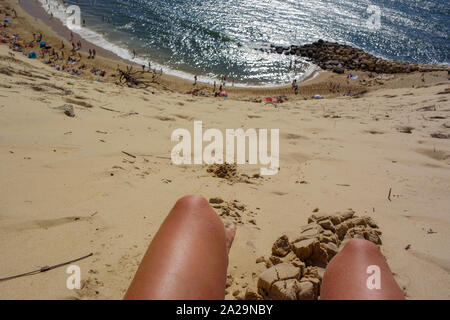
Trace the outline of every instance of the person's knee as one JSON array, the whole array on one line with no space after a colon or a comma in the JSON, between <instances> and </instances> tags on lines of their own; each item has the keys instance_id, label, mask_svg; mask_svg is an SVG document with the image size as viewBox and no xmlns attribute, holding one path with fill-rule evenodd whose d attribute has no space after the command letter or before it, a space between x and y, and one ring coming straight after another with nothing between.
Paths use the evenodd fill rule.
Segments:
<instances>
[{"instance_id":1,"label":"person's knee","mask_svg":"<svg viewBox=\"0 0 450 320\"><path fill-rule=\"evenodd\" d=\"M223 224L215 211L211 207L208 201L203 196L199 195L189 195L181 198L176 203L175 207L185 214L189 214L196 217L200 218L205 221L212 223L219 223L223 228Z\"/></svg>"},{"instance_id":2,"label":"person's knee","mask_svg":"<svg viewBox=\"0 0 450 320\"><path fill-rule=\"evenodd\" d=\"M203 196L199 195L188 195L179 199L176 204L177 206L181 206L185 208L196 208L209 206L208 202Z\"/></svg>"},{"instance_id":3,"label":"person's knee","mask_svg":"<svg viewBox=\"0 0 450 320\"><path fill-rule=\"evenodd\" d=\"M378 247L373 243L367 240L363 239L354 238L347 241L342 249L339 253L332 258L327 267L327 270L336 268L340 269L345 264L352 263L357 260L360 261L365 258L369 258L378 257L382 255Z\"/></svg>"},{"instance_id":4,"label":"person's knee","mask_svg":"<svg viewBox=\"0 0 450 320\"><path fill-rule=\"evenodd\" d=\"M363 239L359 239L355 238L356 239L351 239L345 244L344 249L344 250L348 251L357 252L366 252L364 253L371 252L379 252L379 248L373 243L367 240Z\"/></svg>"}]
</instances>

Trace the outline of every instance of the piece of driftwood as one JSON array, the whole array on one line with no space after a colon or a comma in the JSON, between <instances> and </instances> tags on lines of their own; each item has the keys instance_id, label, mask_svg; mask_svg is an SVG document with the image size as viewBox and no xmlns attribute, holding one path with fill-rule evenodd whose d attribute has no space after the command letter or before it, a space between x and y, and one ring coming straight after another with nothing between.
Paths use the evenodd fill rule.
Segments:
<instances>
[{"instance_id":1,"label":"piece of driftwood","mask_svg":"<svg viewBox=\"0 0 450 320\"><path fill-rule=\"evenodd\" d=\"M130 87L146 88L150 85L145 81L143 80L138 78L138 75L143 73L142 72L136 71L131 71L130 69L126 71L120 69L118 70L119 74L119 83L128 85Z\"/></svg>"},{"instance_id":2,"label":"piece of driftwood","mask_svg":"<svg viewBox=\"0 0 450 320\"><path fill-rule=\"evenodd\" d=\"M124 154L129 156L133 158L136 158L136 156L127 152L123 151L121 152L124 153Z\"/></svg>"},{"instance_id":3,"label":"piece of driftwood","mask_svg":"<svg viewBox=\"0 0 450 320\"><path fill-rule=\"evenodd\" d=\"M0 281L5 281L14 279L25 276L38 274L39 273L47 272L47 271L73 263L87 258L93 255L93 253L89 254L76 259L65 262L51 266L46 266L42 267L39 269L32 271L16 275L3 278L0 278Z\"/></svg>"},{"instance_id":4,"label":"piece of driftwood","mask_svg":"<svg viewBox=\"0 0 450 320\"><path fill-rule=\"evenodd\" d=\"M100 108L105 110L119 113L121 112L113 109L112 109L101 106Z\"/></svg>"}]
</instances>

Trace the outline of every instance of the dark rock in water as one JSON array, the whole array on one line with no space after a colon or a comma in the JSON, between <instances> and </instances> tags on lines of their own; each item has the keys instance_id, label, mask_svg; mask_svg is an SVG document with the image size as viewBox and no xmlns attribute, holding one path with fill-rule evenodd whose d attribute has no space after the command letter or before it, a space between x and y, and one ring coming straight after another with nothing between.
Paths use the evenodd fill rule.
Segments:
<instances>
[{"instance_id":1,"label":"dark rock in water","mask_svg":"<svg viewBox=\"0 0 450 320\"><path fill-rule=\"evenodd\" d=\"M340 64L338 60L331 60L326 63L328 64L335 65L339 65Z\"/></svg>"},{"instance_id":2,"label":"dark rock in water","mask_svg":"<svg viewBox=\"0 0 450 320\"><path fill-rule=\"evenodd\" d=\"M430 65L420 65L408 62L387 60L378 58L359 49L346 45L328 42L321 39L316 42L300 46L292 45L287 47L271 45L269 52L288 55L295 55L310 58L312 62L325 70L331 70L340 74L345 72L345 70L358 70L381 73L407 73L419 71L421 72L434 71L448 71L449 67Z\"/></svg>"},{"instance_id":3,"label":"dark rock in water","mask_svg":"<svg viewBox=\"0 0 450 320\"><path fill-rule=\"evenodd\" d=\"M343 74L345 71L345 69L340 67L336 67L333 69L333 73L334 72L338 74Z\"/></svg>"}]
</instances>

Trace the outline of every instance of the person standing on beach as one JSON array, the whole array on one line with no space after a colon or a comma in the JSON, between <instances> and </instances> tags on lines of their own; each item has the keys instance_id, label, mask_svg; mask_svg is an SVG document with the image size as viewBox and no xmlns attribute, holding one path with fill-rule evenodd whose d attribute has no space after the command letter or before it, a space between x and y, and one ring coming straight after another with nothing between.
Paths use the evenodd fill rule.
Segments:
<instances>
[{"instance_id":1,"label":"person standing on beach","mask_svg":"<svg viewBox=\"0 0 450 320\"><path fill-rule=\"evenodd\" d=\"M133 59L137 58L136 57L136 52L137 51L133 50Z\"/></svg>"},{"instance_id":2,"label":"person standing on beach","mask_svg":"<svg viewBox=\"0 0 450 320\"><path fill-rule=\"evenodd\" d=\"M149 60L148 65L148 72L151 72L151 63Z\"/></svg>"},{"instance_id":3,"label":"person standing on beach","mask_svg":"<svg viewBox=\"0 0 450 320\"><path fill-rule=\"evenodd\" d=\"M61 50L63 50L65 46L63 41L61 41Z\"/></svg>"},{"instance_id":4,"label":"person standing on beach","mask_svg":"<svg viewBox=\"0 0 450 320\"><path fill-rule=\"evenodd\" d=\"M92 51L93 50L89 49L89 55L88 59L91 59L92 55Z\"/></svg>"},{"instance_id":5,"label":"person standing on beach","mask_svg":"<svg viewBox=\"0 0 450 320\"><path fill-rule=\"evenodd\" d=\"M194 87L197 83L197 75L195 75L194 78Z\"/></svg>"},{"instance_id":6,"label":"person standing on beach","mask_svg":"<svg viewBox=\"0 0 450 320\"><path fill-rule=\"evenodd\" d=\"M96 50L94 48L92 51L93 56L92 54L92 59L95 59L96 54Z\"/></svg>"},{"instance_id":7,"label":"person standing on beach","mask_svg":"<svg viewBox=\"0 0 450 320\"><path fill-rule=\"evenodd\" d=\"M292 83L292 89L293 89L295 94L297 95L298 93L298 88L297 79L294 79Z\"/></svg>"}]
</instances>

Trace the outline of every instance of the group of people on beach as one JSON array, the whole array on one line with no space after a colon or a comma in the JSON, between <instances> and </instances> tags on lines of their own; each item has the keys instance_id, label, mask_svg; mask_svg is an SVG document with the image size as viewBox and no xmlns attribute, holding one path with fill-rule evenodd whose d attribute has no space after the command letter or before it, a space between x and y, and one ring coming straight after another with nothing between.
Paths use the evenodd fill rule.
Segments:
<instances>
[{"instance_id":1,"label":"group of people on beach","mask_svg":"<svg viewBox=\"0 0 450 320\"><path fill-rule=\"evenodd\" d=\"M82 55L79 51L81 47L81 40L76 45L72 43L72 49L67 55L64 51L65 46L63 41L61 42L60 51L56 50L52 45L45 41L43 41L44 37L42 33L37 34L33 32L33 40L29 41L24 40L19 34L10 35L3 32L0 35L1 43L8 44L11 50L22 54L32 59L41 58L42 62L51 66L58 71L65 71L73 75L82 75L84 71L89 69L85 63L81 64L82 59ZM92 74L98 75L102 77L106 76L106 71L100 70L93 66L90 70ZM95 58L95 49L90 51L89 58Z\"/></svg>"},{"instance_id":2,"label":"group of people on beach","mask_svg":"<svg viewBox=\"0 0 450 320\"><path fill-rule=\"evenodd\" d=\"M222 77L219 85L219 89L220 90L216 91L216 81L214 81L214 85L213 90L215 98L216 97L228 97L228 92L224 90L225 84L226 86L227 76L225 75L223 76ZM233 84L234 86L234 81Z\"/></svg>"},{"instance_id":3,"label":"group of people on beach","mask_svg":"<svg viewBox=\"0 0 450 320\"><path fill-rule=\"evenodd\" d=\"M2 10L0 7L0 15L4 15L5 16L1 19L0 20L0 29L8 28L8 23L11 22L12 17L13 18L17 18L17 12L13 8L10 13L6 10Z\"/></svg>"},{"instance_id":4,"label":"group of people on beach","mask_svg":"<svg viewBox=\"0 0 450 320\"><path fill-rule=\"evenodd\" d=\"M73 33L71 31L69 42L73 46L67 55L65 48L65 42L62 40L59 50L55 49L52 45L42 39L44 38L43 33L33 33L33 41L26 42L18 35L13 35L1 34L1 42L8 43L13 51L19 52L32 58L41 58L45 64L49 64L58 71L65 71L73 75L82 75L85 70L89 70L94 75L102 77L106 76L107 72L94 66L88 67L83 61L83 55L81 54L82 44L81 40L75 41ZM227 97L228 93L225 89L227 80L227 76L223 74L218 84L214 80L212 92L215 97ZM151 62L148 62L148 67L142 64L142 73L145 73L147 68L149 73L152 72L154 82L158 72L161 76L163 72L162 67L160 70L152 69ZM8 24L17 14L13 8L10 12L4 11L0 13L5 13L5 18L2 27L7 28ZM194 89L189 92L196 95L202 95L201 89L197 88L198 80L198 75L194 75ZM297 79L294 79L291 84L292 90L295 95L299 94L299 85ZM329 85L329 92L340 93L340 83ZM97 53L95 48L89 48L87 59L91 60L96 58ZM137 55L136 50L132 50L132 58L135 59ZM291 60L289 68L297 65L297 61L293 62ZM350 91L344 95L353 96ZM354 75L351 75L347 80L352 79ZM101 82L101 77L96 79Z\"/></svg>"},{"instance_id":5,"label":"group of people on beach","mask_svg":"<svg viewBox=\"0 0 450 320\"><path fill-rule=\"evenodd\" d=\"M94 66L88 67L83 61L83 56L81 53L82 43L79 39L75 44L73 32L70 33L70 40L72 47L68 54L65 48L65 42L61 40L59 50L46 41L42 32L36 33L32 33L32 40L27 40L19 34L11 34L0 31L0 42L9 45L9 48L14 52L20 53L32 59L41 58L42 62L50 66L59 71L65 71L72 75L81 76L87 69L95 76L105 77L107 72ZM0 29L9 28L8 24L17 17L17 13L14 8L9 11L5 9L0 9L0 14L4 15L3 22ZM89 54L88 59L95 59L96 55L96 49L89 49ZM102 78L97 78L98 82Z\"/></svg>"},{"instance_id":6,"label":"group of people on beach","mask_svg":"<svg viewBox=\"0 0 450 320\"><path fill-rule=\"evenodd\" d=\"M212 91L214 95L214 97L223 97L227 98L228 97L228 93L225 89L226 82L227 78L227 76L222 76L219 83L219 87L217 91L217 83L215 80L213 83L213 89ZM198 76L194 74L194 84L193 82L194 89L192 90L188 90L185 94L190 94L198 96L203 96L208 95L203 91L197 87L198 81ZM233 79L232 85L234 86L234 81Z\"/></svg>"}]
</instances>

